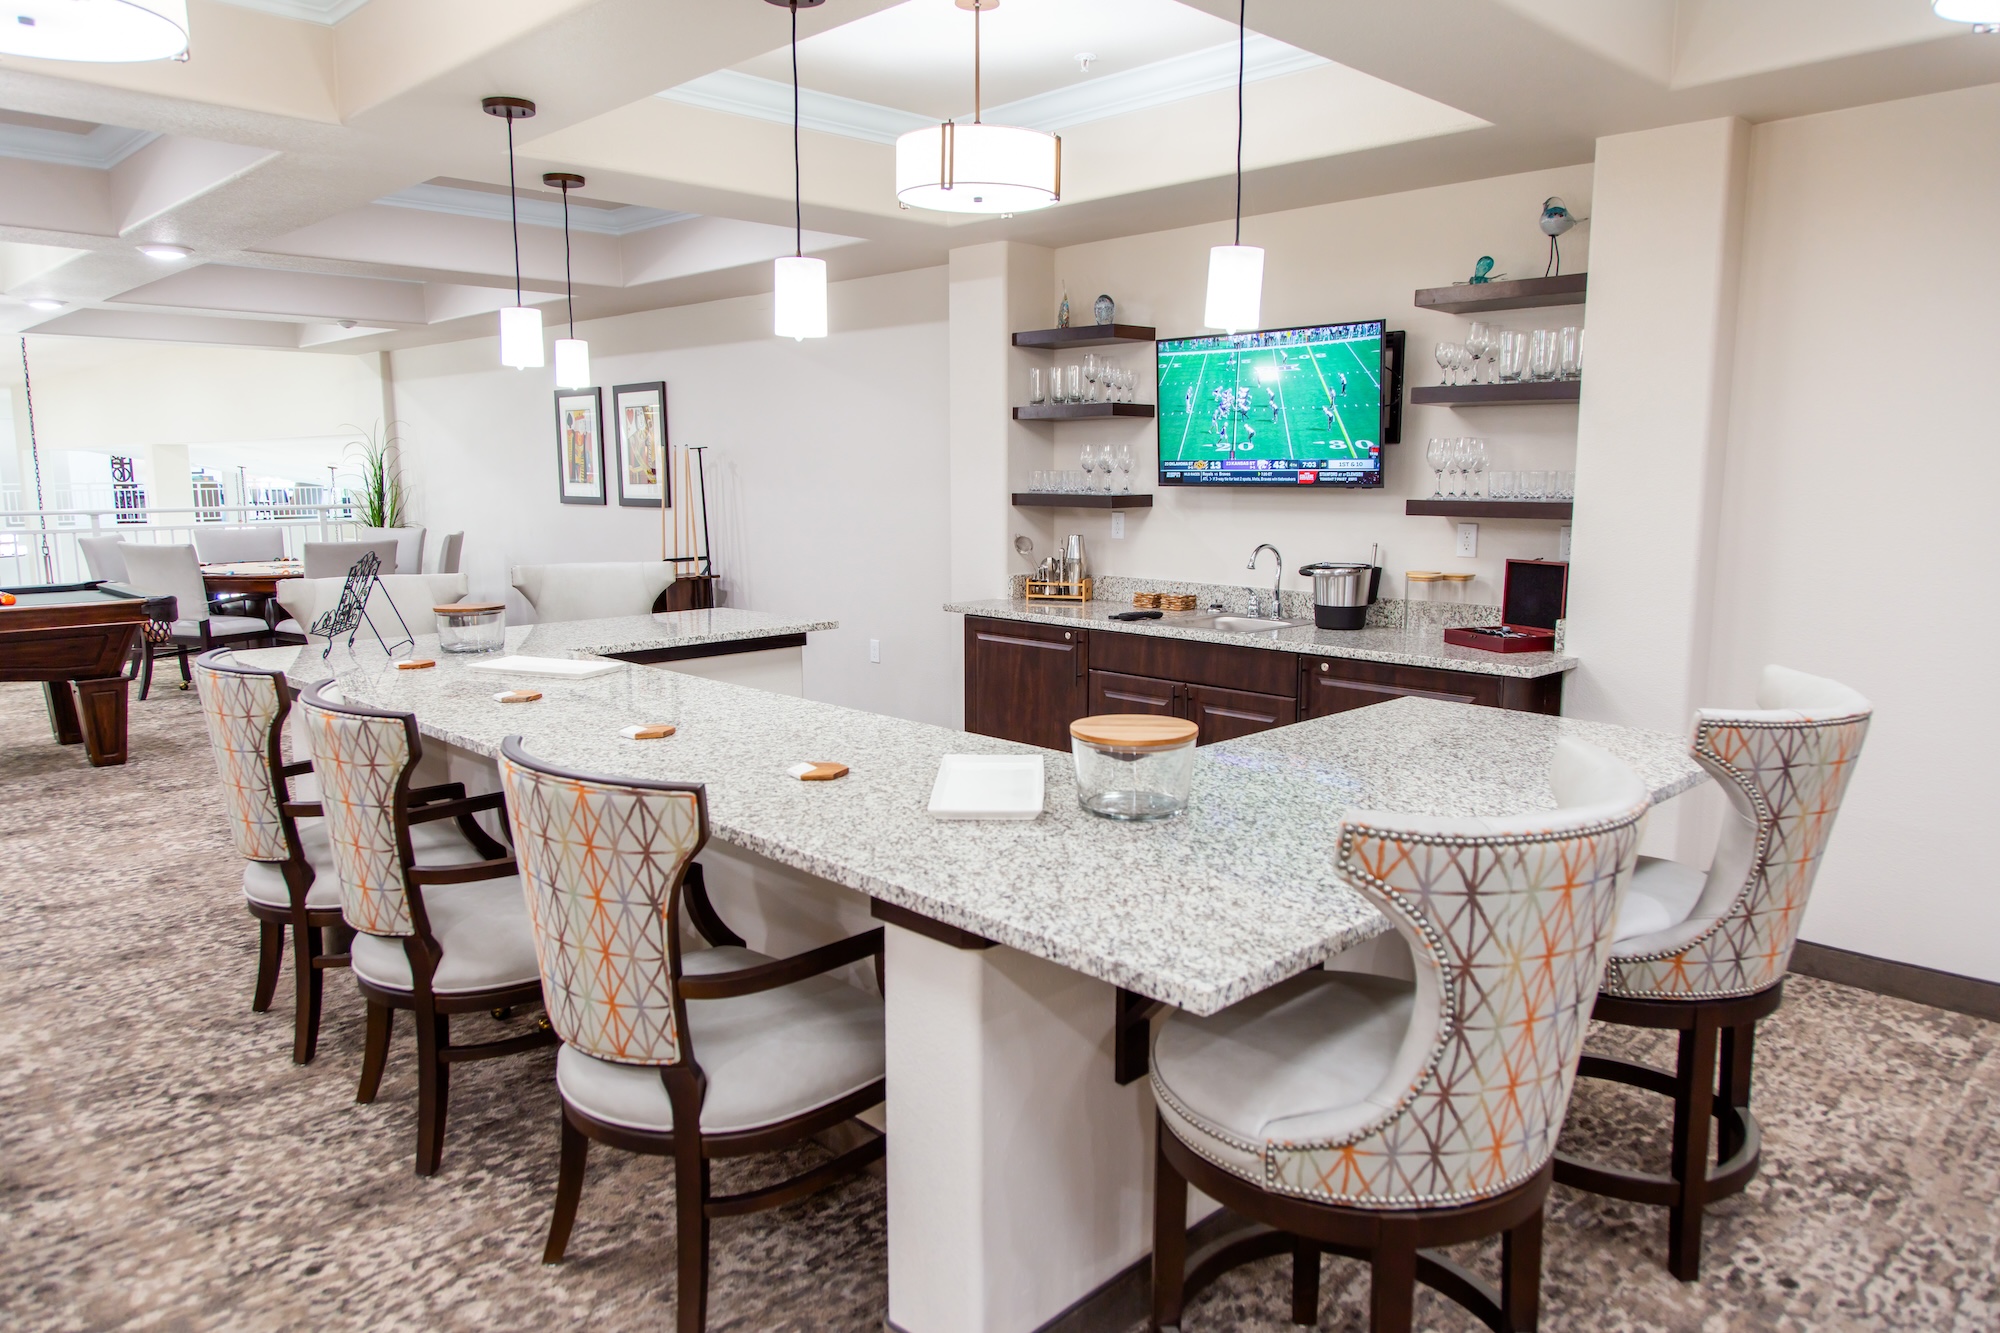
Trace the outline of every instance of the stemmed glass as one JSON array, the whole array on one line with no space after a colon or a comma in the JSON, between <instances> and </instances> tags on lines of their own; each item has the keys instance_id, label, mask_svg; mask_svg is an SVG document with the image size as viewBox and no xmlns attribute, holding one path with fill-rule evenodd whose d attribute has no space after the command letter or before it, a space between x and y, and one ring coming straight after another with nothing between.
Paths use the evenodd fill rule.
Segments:
<instances>
[{"instance_id":1,"label":"stemmed glass","mask_svg":"<svg viewBox=\"0 0 2000 1333\"><path fill-rule=\"evenodd\" d=\"M1471 325L1465 343L1471 363L1471 383L1479 383L1479 362L1486 356L1489 331L1489 325L1480 321L1474 321Z\"/></svg>"},{"instance_id":2,"label":"stemmed glass","mask_svg":"<svg viewBox=\"0 0 2000 1333\"><path fill-rule=\"evenodd\" d=\"M1442 341L1435 344L1434 357L1441 373L1441 384L1448 385L1452 384L1451 371L1454 360L1454 349L1452 344Z\"/></svg>"},{"instance_id":3,"label":"stemmed glass","mask_svg":"<svg viewBox=\"0 0 2000 1333\"><path fill-rule=\"evenodd\" d=\"M1113 462L1112 474L1114 479L1111 489L1116 493L1130 493L1130 478L1132 459L1129 445L1120 444L1117 449Z\"/></svg>"},{"instance_id":4,"label":"stemmed glass","mask_svg":"<svg viewBox=\"0 0 2000 1333\"><path fill-rule=\"evenodd\" d=\"M1083 373L1087 386L1085 400L1091 402L1098 401L1097 383L1099 378L1100 362L1094 353L1086 353L1083 362Z\"/></svg>"},{"instance_id":5,"label":"stemmed glass","mask_svg":"<svg viewBox=\"0 0 2000 1333\"><path fill-rule=\"evenodd\" d=\"M1078 466L1082 474L1082 490L1087 493L1096 489L1094 479L1097 462L1093 447L1087 444L1080 449Z\"/></svg>"},{"instance_id":6,"label":"stemmed glass","mask_svg":"<svg viewBox=\"0 0 2000 1333\"><path fill-rule=\"evenodd\" d=\"M1476 498L1480 494L1482 477L1488 465L1487 442L1482 438L1469 439L1470 453L1469 464L1473 482L1468 493Z\"/></svg>"},{"instance_id":7,"label":"stemmed glass","mask_svg":"<svg viewBox=\"0 0 2000 1333\"><path fill-rule=\"evenodd\" d=\"M1449 459L1449 441L1433 436L1427 443L1425 456L1427 465L1433 469L1435 479L1432 499L1440 499L1444 497L1444 470Z\"/></svg>"}]
</instances>

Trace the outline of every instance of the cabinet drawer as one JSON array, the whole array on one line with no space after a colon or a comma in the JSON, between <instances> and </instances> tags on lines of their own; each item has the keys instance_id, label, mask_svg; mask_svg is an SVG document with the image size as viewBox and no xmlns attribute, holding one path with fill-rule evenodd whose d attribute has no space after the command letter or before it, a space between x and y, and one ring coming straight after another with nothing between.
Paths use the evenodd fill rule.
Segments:
<instances>
[{"instance_id":1,"label":"cabinet drawer","mask_svg":"<svg viewBox=\"0 0 2000 1333\"><path fill-rule=\"evenodd\" d=\"M965 628L965 726L968 731L1064 750L1068 747L1068 722L1086 714L1088 702L1087 631L968 616Z\"/></svg>"},{"instance_id":2,"label":"cabinet drawer","mask_svg":"<svg viewBox=\"0 0 2000 1333\"><path fill-rule=\"evenodd\" d=\"M1336 658L1308 657L1301 658L1301 715L1309 719L1406 696L1503 707L1526 707L1508 698L1507 684L1516 678Z\"/></svg>"},{"instance_id":3,"label":"cabinet drawer","mask_svg":"<svg viewBox=\"0 0 2000 1333\"><path fill-rule=\"evenodd\" d=\"M1253 734L1299 720L1297 701L1290 697L1239 690L1233 690L1198 684L1185 687L1187 716L1197 724L1197 745L1204 745Z\"/></svg>"},{"instance_id":4,"label":"cabinet drawer","mask_svg":"<svg viewBox=\"0 0 2000 1333\"><path fill-rule=\"evenodd\" d=\"M1296 698L1297 682L1296 657L1293 653L1180 640L1148 635L1096 630L1090 632L1091 663L1095 668L1137 676Z\"/></svg>"},{"instance_id":5,"label":"cabinet drawer","mask_svg":"<svg viewBox=\"0 0 2000 1333\"><path fill-rule=\"evenodd\" d=\"M1181 687L1173 682L1094 669L1089 672L1090 690L1090 712L1093 716L1118 713L1178 716Z\"/></svg>"}]
</instances>

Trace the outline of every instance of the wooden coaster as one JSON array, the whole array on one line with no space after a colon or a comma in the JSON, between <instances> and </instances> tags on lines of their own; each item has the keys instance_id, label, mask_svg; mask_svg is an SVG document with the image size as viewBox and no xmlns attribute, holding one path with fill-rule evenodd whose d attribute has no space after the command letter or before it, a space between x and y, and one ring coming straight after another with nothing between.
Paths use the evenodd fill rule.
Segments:
<instances>
[{"instance_id":1,"label":"wooden coaster","mask_svg":"<svg viewBox=\"0 0 2000 1333\"><path fill-rule=\"evenodd\" d=\"M620 734L628 739L637 740L661 739L673 736L676 732L675 726L668 724L653 724L628 727L621 730Z\"/></svg>"},{"instance_id":2,"label":"wooden coaster","mask_svg":"<svg viewBox=\"0 0 2000 1333\"><path fill-rule=\"evenodd\" d=\"M539 691L520 689L494 695L496 701L505 704L527 703L540 700L543 696Z\"/></svg>"},{"instance_id":3,"label":"wooden coaster","mask_svg":"<svg viewBox=\"0 0 2000 1333\"><path fill-rule=\"evenodd\" d=\"M794 765L786 772L802 781L829 781L848 775L849 769L847 765L833 762L818 761Z\"/></svg>"},{"instance_id":4,"label":"wooden coaster","mask_svg":"<svg viewBox=\"0 0 2000 1333\"><path fill-rule=\"evenodd\" d=\"M435 659L411 659L396 662L396 670L418 670L431 668L436 665Z\"/></svg>"}]
</instances>

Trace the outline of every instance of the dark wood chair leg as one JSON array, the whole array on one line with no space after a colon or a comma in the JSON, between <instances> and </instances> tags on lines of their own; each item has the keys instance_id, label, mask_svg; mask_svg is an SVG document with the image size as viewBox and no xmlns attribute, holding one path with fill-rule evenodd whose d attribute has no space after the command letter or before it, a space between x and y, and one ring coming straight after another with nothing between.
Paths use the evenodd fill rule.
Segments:
<instances>
[{"instance_id":1,"label":"dark wood chair leg","mask_svg":"<svg viewBox=\"0 0 2000 1333\"><path fill-rule=\"evenodd\" d=\"M1502 1235L1502 1318L1510 1333L1532 1333L1538 1327L1542 1239L1544 1212L1538 1209L1531 1218Z\"/></svg>"},{"instance_id":2,"label":"dark wood chair leg","mask_svg":"<svg viewBox=\"0 0 2000 1333\"><path fill-rule=\"evenodd\" d=\"M1413 1327L1417 1261L1416 1247L1413 1241L1397 1233L1402 1229L1391 1224L1383 1226L1382 1235L1371 1255L1370 1333L1410 1333Z\"/></svg>"},{"instance_id":3,"label":"dark wood chair leg","mask_svg":"<svg viewBox=\"0 0 2000 1333\"><path fill-rule=\"evenodd\" d=\"M1321 1251L1318 1245L1302 1237L1293 1237L1292 1322L1296 1325L1317 1326L1320 1295L1320 1267Z\"/></svg>"},{"instance_id":4,"label":"dark wood chair leg","mask_svg":"<svg viewBox=\"0 0 2000 1333\"><path fill-rule=\"evenodd\" d=\"M143 702L148 696L152 680L154 653L151 645L142 641L140 655L139 682L140 687L138 697Z\"/></svg>"},{"instance_id":5,"label":"dark wood chair leg","mask_svg":"<svg viewBox=\"0 0 2000 1333\"><path fill-rule=\"evenodd\" d=\"M1187 1184L1165 1155L1163 1144L1169 1131L1156 1112L1155 1125L1156 1134L1152 1268L1153 1297L1151 1327L1154 1331L1178 1328L1181 1319L1187 1250Z\"/></svg>"},{"instance_id":6,"label":"dark wood chair leg","mask_svg":"<svg viewBox=\"0 0 2000 1333\"><path fill-rule=\"evenodd\" d=\"M448 1014L416 1014L419 1067L418 1135L415 1170L419 1176L435 1175L440 1166L448 1106L449 1066L443 1054L450 1046Z\"/></svg>"},{"instance_id":7,"label":"dark wood chair leg","mask_svg":"<svg viewBox=\"0 0 2000 1333\"><path fill-rule=\"evenodd\" d=\"M285 929L281 923L259 920L259 962L252 1007L254 1012L267 1012L272 1004L283 954Z\"/></svg>"},{"instance_id":8,"label":"dark wood chair leg","mask_svg":"<svg viewBox=\"0 0 2000 1333\"><path fill-rule=\"evenodd\" d=\"M1692 1027L1682 1031L1679 1046L1671 1163L1671 1174L1678 1187L1678 1201L1670 1207L1668 1269L1682 1282L1698 1281L1716 1076L1718 1029L1706 1015L1699 1015Z\"/></svg>"},{"instance_id":9,"label":"dark wood chair leg","mask_svg":"<svg viewBox=\"0 0 2000 1333\"><path fill-rule=\"evenodd\" d=\"M393 1027L394 1010L389 1006L369 1001L367 1009L363 1063L356 1098L357 1103L370 1103L376 1098L384 1071Z\"/></svg>"},{"instance_id":10,"label":"dark wood chair leg","mask_svg":"<svg viewBox=\"0 0 2000 1333\"><path fill-rule=\"evenodd\" d=\"M294 924L293 929L293 952L296 989L294 1062L301 1065L309 1064L314 1058L321 1017L323 974L316 962L319 955L317 927Z\"/></svg>"},{"instance_id":11,"label":"dark wood chair leg","mask_svg":"<svg viewBox=\"0 0 2000 1333\"><path fill-rule=\"evenodd\" d=\"M701 1154L698 1133L684 1136L693 1142L692 1149L684 1144L677 1146L675 1179L677 1243L677 1333L704 1333L706 1321L707 1287L709 1260L709 1162Z\"/></svg>"},{"instance_id":12,"label":"dark wood chair leg","mask_svg":"<svg viewBox=\"0 0 2000 1333\"><path fill-rule=\"evenodd\" d=\"M544 1264L562 1263L580 1201L589 1144L588 1138L572 1124L565 1111L561 1116L560 1162L557 1195L544 1255Z\"/></svg>"},{"instance_id":13,"label":"dark wood chair leg","mask_svg":"<svg viewBox=\"0 0 2000 1333\"><path fill-rule=\"evenodd\" d=\"M179 647L177 652L181 681L178 688L182 690L190 689L191 677L188 649L184 647Z\"/></svg>"},{"instance_id":14,"label":"dark wood chair leg","mask_svg":"<svg viewBox=\"0 0 2000 1333\"><path fill-rule=\"evenodd\" d=\"M1718 1102L1739 1112L1746 1110L1750 1104L1755 1028L1754 1022L1725 1029L1720 1034ZM1744 1123L1740 1116L1721 1116L1718 1138L1718 1160L1726 1162L1742 1149L1746 1138Z\"/></svg>"}]
</instances>

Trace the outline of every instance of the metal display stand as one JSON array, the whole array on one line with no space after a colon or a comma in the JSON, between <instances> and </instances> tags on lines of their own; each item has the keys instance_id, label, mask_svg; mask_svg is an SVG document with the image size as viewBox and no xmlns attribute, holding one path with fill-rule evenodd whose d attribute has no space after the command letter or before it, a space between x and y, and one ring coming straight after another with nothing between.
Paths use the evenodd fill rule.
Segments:
<instances>
[{"instance_id":1,"label":"metal display stand","mask_svg":"<svg viewBox=\"0 0 2000 1333\"><path fill-rule=\"evenodd\" d=\"M364 552L351 568L336 607L318 618L309 629L309 636L325 636L326 644L322 652L323 661L329 657L334 639L343 632L348 635L348 646L351 651L361 623L365 622L374 634L386 655L392 656L397 649L407 647L414 648L414 638L386 586L381 584L379 573L380 556L373 550ZM392 644L386 641L366 609L371 594L379 584L389 608L395 615L403 637Z\"/></svg>"}]
</instances>

